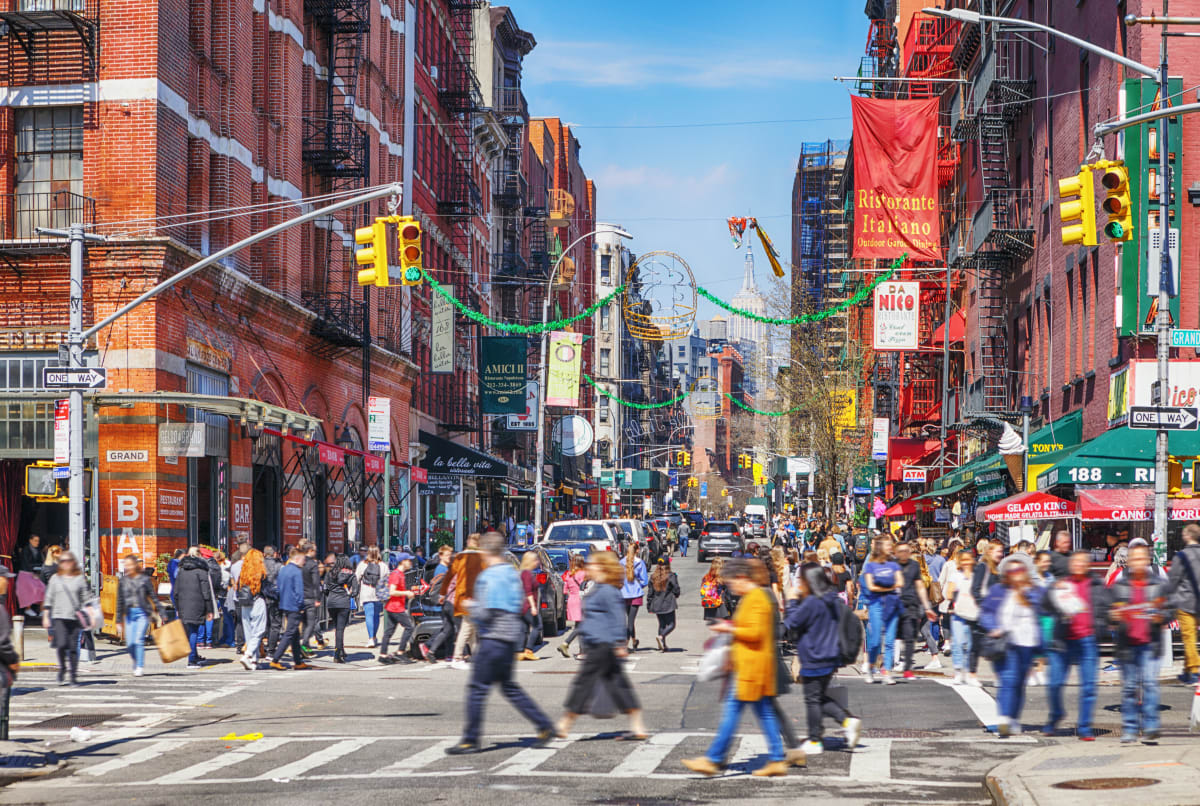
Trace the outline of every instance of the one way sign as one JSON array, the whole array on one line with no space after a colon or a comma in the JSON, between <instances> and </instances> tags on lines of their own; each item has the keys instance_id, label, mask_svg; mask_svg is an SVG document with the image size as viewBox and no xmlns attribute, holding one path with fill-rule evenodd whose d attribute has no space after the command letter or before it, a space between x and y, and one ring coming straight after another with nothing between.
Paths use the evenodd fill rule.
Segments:
<instances>
[{"instance_id":1,"label":"one way sign","mask_svg":"<svg viewBox=\"0 0 1200 806\"><path fill-rule=\"evenodd\" d=\"M1200 426L1200 409L1180 407L1131 407L1129 424L1130 428L1174 430L1197 430Z\"/></svg>"},{"instance_id":2,"label":"one way sign","mask_svg":"<svg viewBox=\"0 0 1200 806\"><path fill-rule=\"evenodd\" d=\"M105 387L107 376L105 368L77 368L43 367L42 382L43 388L50 389L92 389Z\"/></svg>"}]
</instances>

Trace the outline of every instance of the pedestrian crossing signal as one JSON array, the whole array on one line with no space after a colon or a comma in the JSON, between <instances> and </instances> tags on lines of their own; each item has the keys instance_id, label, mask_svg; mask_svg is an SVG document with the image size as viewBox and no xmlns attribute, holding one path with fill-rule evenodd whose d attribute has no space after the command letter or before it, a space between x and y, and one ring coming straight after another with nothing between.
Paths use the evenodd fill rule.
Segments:
<instances>
[{"instance_id":1,"label":"pedestrian crossing signal","mask_svg":"<svg viewBox=\"0 0 1200 806\"><path fill-rule=\"evenodd\" d=\"M1120 164L1111 164L1103 173L1101 183L1108 193L1102 204L1103 209L1108 216L1108 221L1104 228L1105 235L1111 240L1120 242L1131 241L1133 234L1133 224L1128 180L1129 176L1127 168Z\"/></svg>"},{"instance_id":2,"label":"pedestrian crossing signal","mask_svg":"<svg viewBox=\"0 0 1200 806\"><path fill-rule=\"evenodd\" d=\"M356 264L369 267L358 271L357 279L360 286L374 285L380 287L389 287L387 241L387 219L377 218L371 226L355 229L355 243L363 247L354 252Z\"/></svg>"}]
</instances>

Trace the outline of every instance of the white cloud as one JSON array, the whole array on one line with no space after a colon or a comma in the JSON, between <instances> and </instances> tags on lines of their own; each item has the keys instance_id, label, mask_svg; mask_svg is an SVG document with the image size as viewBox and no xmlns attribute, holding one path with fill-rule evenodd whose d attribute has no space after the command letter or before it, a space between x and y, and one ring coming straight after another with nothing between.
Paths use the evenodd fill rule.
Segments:
<instances>
[{"instance_id":1,"label":"white cloud","mask_svg":"<svg viewBox=\"0 0 1200 806\"><path fill-rule=\"evenodd\" d=\"M611 164L604 166L595 176L597 187L603 190L630 189L636 188L641 190L668 191L683 194L682 198L689 198L688 194L698 190L708 192L717 186L728 186L734 182L734 174L728 163L722 163L699 175L683 176L646 165L626 166Z\"/></svg>"},{"instance_id":2,"label":"white cloud","mask_svg":"<svg viewBox=\"0 0 1200 806\"><path fill-rule=\"evenodd\" d=\"M527 83L547 84L560 83L590 86L628 87L633 86L669 85L699 88L735 88L781 81L808 81L829 79L831 62L815 53L803 58L780 56L772 57L750 50L716 50L710 47L689 49L659 48L649 52L624 45L604 42L557 42L539 43L526 62Z\"/></svg>"}]
</instances>

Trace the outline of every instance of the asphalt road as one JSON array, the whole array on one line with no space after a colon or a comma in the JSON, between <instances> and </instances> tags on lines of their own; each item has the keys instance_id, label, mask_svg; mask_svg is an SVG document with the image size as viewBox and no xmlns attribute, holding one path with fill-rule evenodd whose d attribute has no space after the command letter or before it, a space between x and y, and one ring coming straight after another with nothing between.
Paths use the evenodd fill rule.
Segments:
<instances>
[{"instance_id":1,"label":"asphalt road","mask_svg":"<svg viewBox=\"0 0 1200 806\"><path fill-rule=\"evenodd\" d=\"M845 669L839 679L866 728L860 746L852 754L831 738L829 749L783 779L760 780L747 774L762 762L765 746L751 715L746 714L729 771L719 779L701 779L687 772L678 761L704 752L718 723L718 685L694 680L705 632L697 595L702 568L691 558L676 561L684 594L670 653L654 650L655 617L644 613L638 622L642 645L628 664L654 736L646 744L613 741L625 721L581 719L570 737L541 750L529 746L532 728L496 693L489 702L485 753L449 758L443 751L459 737L467 673L440 665L380 666L364 646L365 630L359 622L350 627L351 665L338 667L322 656L312 672L245 672L217 649L206 653L219 662L200 671L150 664L146 677L132 678L124 655L109 650L79 688L54 687L51 667L23 671L12 701L12 738L51 746L70 761L67 771L55 778L11 786L0 792L0 803L196 803L252 797L255 803L376 802L382 797L431 802L495 804L497 795L527 804L598 803L702 803L753 798L767 802L806 798L838 803L988 803L981 781L986 771L1045 740L1031 735L999 740L984 727L994 723L994 690L950 687L939 671L893 687L865 684L854 670ZM539 661L518 664L518 680L552 717L557 717L577 663L544 646ZM1097 718L1101 741L1079 749L1092 755L1117 738L1119 693L1113 673L1104 674ZM1164 727L1168 733L1185 733L1192 692L1182 686L1163 686ZM1033 687L1025 714L1026 730L1035 730L1045 715L1044 692ZM799 690L781 699L800 736L807 734ZM87 722L91 735L72 742L70 726ZM1069 713L1074 713L1074 687L1068 691ZM837 727L827 724L827 736L837 738Z\"/></svg>"}]
</instances>

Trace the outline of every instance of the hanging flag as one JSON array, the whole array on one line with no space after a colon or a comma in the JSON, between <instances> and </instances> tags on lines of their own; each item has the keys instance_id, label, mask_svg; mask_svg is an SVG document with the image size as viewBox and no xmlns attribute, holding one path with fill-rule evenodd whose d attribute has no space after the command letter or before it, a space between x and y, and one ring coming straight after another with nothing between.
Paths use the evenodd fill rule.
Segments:
<instances>
[{"instance_id":1,"label":"hanging flag","mask_svg":"<svg viewBox=\"0 0 1200 806\"><path fill-rule=\"evenodd\" d=\"M525 410L525 396L527 384L527 371L526 362L528 343L526 336L487 336L481 338L480 351L481 356L479 376L481 405L483 414L522 414Z\"/></svg>"},{"instance_id":2,"label":"hanging flag","mask_svg":"<svg viewBox=\"0 0 1200 806\"><path fill-rule=\"evenodd\" d=\"M545 405L574 407L578 405L583 333L555 331L549 334L548 380Z\"/></svg>"},{"instance_id":3,"label":"hanging flag","mask_svg":"<svg viewBox=\"0 0 1200 806\"><path fill-rule=\"evenodd\" d=\"M936 174L938 98L922 101L901 101L873 99L852 96L854 171L854 229L853 258L894 259L906 253L912 260L942 260Z\"/></svg>"},{"instance_id":4,"label":"hanging flag","mask_svg":"<svg viewBox=\"0 0 1200 806\"><path fill-rule=\"evenodd\" d=\"M776 276L782 278L784 275L784 271L780 264L779 255L769 237L762 228L756 221L754 226L757 233L762 244L767 258Z\"/></svg>"}]
</instances>

